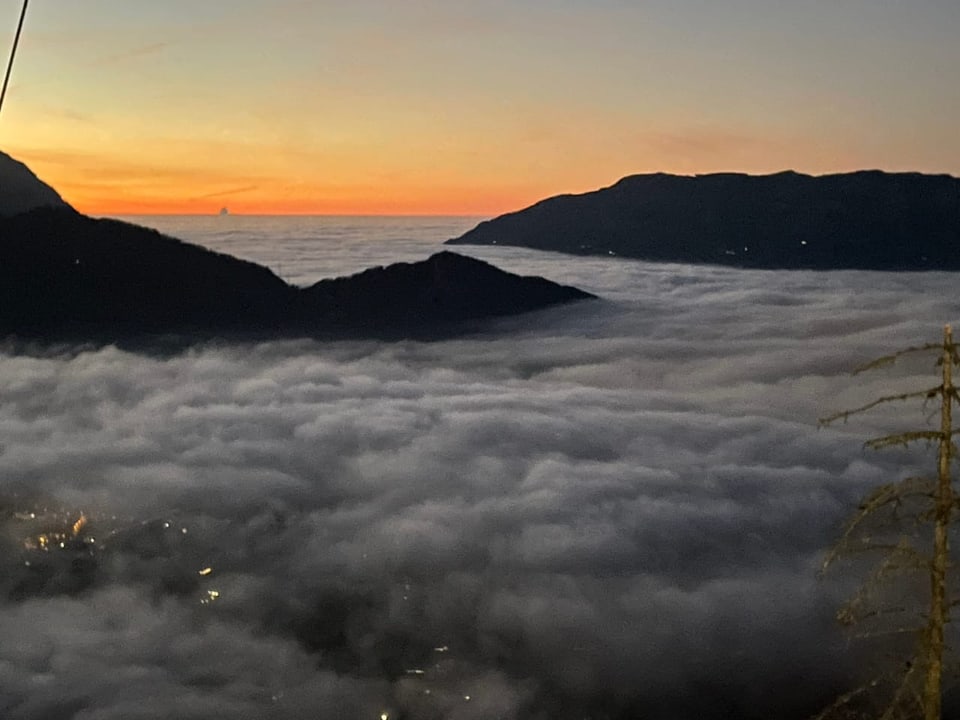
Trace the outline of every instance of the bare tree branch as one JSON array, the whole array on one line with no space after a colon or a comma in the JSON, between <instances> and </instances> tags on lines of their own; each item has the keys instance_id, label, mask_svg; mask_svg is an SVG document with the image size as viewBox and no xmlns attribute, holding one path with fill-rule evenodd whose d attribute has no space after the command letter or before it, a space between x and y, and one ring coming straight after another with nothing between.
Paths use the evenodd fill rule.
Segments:
<instances>
[{"instance_id":1,"label":"bare tree branch","mask_svg":"<svg viewBox=\"0 0 960 720\"><path fill-rule=\"evenodd\" d=\"M871 449L880 449L895 446L902 446L906 447L915 442L922 440L929 442L937 441L942 438L942 433L938 431L908 431L902 433L890 435L872 439L865 442L864 446Z\"/></svg>"},{"instance_id":2,"label":"bare tree branch","mask_svg":"<svg viewBox=\"0 0 960 720\"><path fill-rule=\"evenodd\" d=\"M924 390L885 396L877 399L860 407L849 410L838 412L818 420L818 425L823 426L829 425L839 420L847 421L851 416L861 414L869 410L882 404L918 398L931 399L937 396L942 390L941 385Z\"/></svg>"},{"instance_id":3,"label":"bare tree branch","mask_svg":"<svg viewBox=\"0 0 960 720\"><path fill-rule=\"evenodd\" d=\"M920 346L909 347L900 351L884 356L875 359L855 368L851 374L855 376L867 371L891 365L898 359L906 355L934 350L943 350L943 344L939 343L931 343Z\"/></svg>"}]
</instances>

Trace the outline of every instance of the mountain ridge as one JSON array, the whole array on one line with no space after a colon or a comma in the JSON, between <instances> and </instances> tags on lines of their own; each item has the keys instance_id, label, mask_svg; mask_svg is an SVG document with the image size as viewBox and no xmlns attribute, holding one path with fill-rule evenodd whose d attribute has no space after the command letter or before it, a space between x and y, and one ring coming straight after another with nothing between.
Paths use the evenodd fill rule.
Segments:
<instances>
[{"instance_id":1,"label":"mountain ridge","mask_svg":"<svg viewBox=\"0 0 960 720\"><path fill-rule=\"evenodd\" d=\"M27 165L0 151L0 217L14 215L40 207L50 207L71 208L55 189L38 178Z\"/></svg>"},{"instance_id":2,"label":"mountain ridge","mask_svg":"<svg viewBox=\"0 0 960 720\"><path fill-rule=\"evenodd\" d=\"M444 250L422 261L371 268L351 276L324 280L305 288L290 286L266 267L168 237L154 230L115 220L90 218L66 208L36 208L30 212L0 219L0 336L46 340L112 342L168 333L201 338L433 338L459 333L467 323L536 310L565 302L593 298L590 294L540 278L516 276L479 260Z\"/></svg>"},{"instance_id":3,"label":"mountain ridge","mask_svg":"<svg viewBox=\"0 0 960 720\"><path fill-rule=\"evenodd\" d=\"M76 211L23 165L6 156L0 157L3 177L15 177L16 185L0 185L0 206L17 212L0 212L0 338L47 342L138 343L162 336L180 336L187 343L205 339L344 338L437 338L460 333L487 319L522 313L595 296L548 280L511 274L479 260L444 250L418 263L402 263L369 269L351 276L321 281L305 289L289 285L264 266L198 246L128 222L91 218Z\"/></svg>"},{"instance_id":4,"label":"mountain ridge","mask_svg":"<svg viewBox=\"0 0 960 720\"><path fill-rule=\"evenodd\" d=\"M610 186L580 194L565 194L546 198L526 208L485 221L447 244L499 244L584 255L615 255L651 261L713 264L749 268L789 269L960 270L960 256L955 251L960 241L960 179L949 175L865 170L814 177L790 170L763 176L729 172L687 176L658 173L625 176Z\"/></svg>"}]
</instances>

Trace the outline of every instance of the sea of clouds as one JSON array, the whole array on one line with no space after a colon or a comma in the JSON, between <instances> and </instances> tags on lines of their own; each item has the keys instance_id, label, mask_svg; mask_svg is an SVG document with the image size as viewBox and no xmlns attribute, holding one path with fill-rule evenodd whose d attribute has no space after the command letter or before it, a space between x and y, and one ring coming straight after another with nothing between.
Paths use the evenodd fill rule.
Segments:
<instances>
[{"instance_id":1,"label":"sea of clouds","mask_svg":"<svg viewBox=\"0 0 960 720\"><path fill-rule=\"evenodd\" d=\"M956 276L945 274L762 272L579 258L494 248L467 250L514 271L540 274L599 293L603 299L493 323L486 333L441 342L212 344L168 356L144 356L113 348L0 352L0 715L9 720L183 718L731 718L803 717L844 688L856 660L833 616L850 585L841 577L817 578L824 552L865 489L916 470L925 453L863 451L862 440L876 432L929 425L928 411L904 404L846 425L818 430L816 418L890 392L936 385L934 358L910 357L890 369L850 378L855 365L892 349L938 340L941 325L960 316ZM62 548L31 550L24 545L54 515L73 523L82 513L87 523Z\"/></svg>"}]
</instances>

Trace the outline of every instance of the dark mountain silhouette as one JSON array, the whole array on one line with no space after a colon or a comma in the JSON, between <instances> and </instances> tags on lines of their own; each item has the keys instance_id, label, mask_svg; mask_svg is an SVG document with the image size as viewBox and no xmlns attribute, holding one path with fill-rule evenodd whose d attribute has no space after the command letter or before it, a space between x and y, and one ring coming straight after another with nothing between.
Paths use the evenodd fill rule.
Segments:
<instances>
[{"instance_id":1,"label":"dark mountain silhouette","mask_svg":"<svg viewBox=\"0 0 960 720\"><path fill-rule=\"evenodd\" d=\"M418 263L399 263L384 267L375 267L349 277L323 280L301 292L306 318L324 317L324 326L339 332L361 332L367 329L382 336L384 329L397 328L404 332L421 327L425 320L432 327L445 327L466 320L510 315L559 303L594 297L575 288L559 285L540 277L522 277L504 272L485 262L444 251Z\"/></svg>"},{"instance_id":2,"label":"dark mountain silhouette","mask_svg":"<svg viewBox=\"0 0 960 720\"><path fill-rule=\"evenodd\" d=\"M0 219L0 336L59 341L132 342L160 335L175 335L191 339L215 337L436 337L464 329L463 322L519 313L593 296L538 278L526 278L503 272L484 262L444 251L422 262L371 269L352 277L323 281L304 289L288 285L267 268L177 240L148 229L120 221L89 218L69 208L38 207L28 212Z\"/></svg>"},{"instance_id":3,"label":"dark mountain silhouette","mask_svg":"<svg viewBox=\"0 0 960 720\"><path fill-rule=\"evenodd\" d=\"M529 311L594 296L538 278L527 278L506 273L484 262L444 251L422 262L371 269L352 277L324 281L304 290L287 284L265 267L181 241L140 226L109 219L94 219L80 214L22 164L0 152L0 337L76 342L149 342L162 336L177 344L199 338L328 337L436 337L466 329L466 322Z\"/></svg>"},{"instance_id":4,"label":"dark mountain silhouette","mask_svg":"<svg viewBox=\"0 0 960 720\"><path fill-rule=\"evenodd\" d=\"M909 270L960 270L960 179L951 176L865 171L816 177L790 172L764 176L716 174L689 177L661 174L627 176L611 187L583 194L551 197L523 210L486 221L447 244L499 244L585 255L616 255L653 261L718 264L750 268L779 268Z\"/></svg>"},{"instance_id":5,"label":"dark mountain silhouette","mask_svg":"<svg viewBox=\"0 0 960 720\"><path fill-rule=\"evenodd\" d=\"M54 189L40 180L27 166L0 151L0 216L8 216L24 212L37 207L69 207Z\"/></svg>"},{"instance_id":6,"label":"dark mountain silhouette","mask_svg":"<svg viewBox=\"0 0 960 720\"><path fill-rule=\"evenodd\" d=\"M0 335L15 334L22 337L49 337L80 339L169 332L208 333L279 328L297 292L264 267L191 245L142 227L117 221L92 219L68 208L40 208L0 220Z\"/></svg>"}]
</instances>

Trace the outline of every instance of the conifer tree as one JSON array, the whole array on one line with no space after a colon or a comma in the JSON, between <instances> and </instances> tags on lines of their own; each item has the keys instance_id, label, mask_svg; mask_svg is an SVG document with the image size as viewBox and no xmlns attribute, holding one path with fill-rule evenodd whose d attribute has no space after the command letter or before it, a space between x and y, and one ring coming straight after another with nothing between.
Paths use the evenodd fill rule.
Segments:
<instances>
[{"instance_id":1,"label":"conifer tree","mask_svg":"<svg viewBox=\"0 0 960 720\"><path fill-rule=\"evenodd\" d=\"M952 376L953 367L960 364L950 325L945 326L942 343L910 348L873 361L855 372L872 369L890 364L906 354L937 352L941 378L936 387L882 397L855 409L843 411L820 420L825 426L886 404L908 400L939 401L939 429L909 430L868 440L864 446L875 449L924 443L937 449L937 469L935 477L911 477L876 488L866 496L847 523L839 541L825 559L824 571L840 557L875 551L881 556L871 575L836 615L842 623L859 629L859 637L904 636L912 640L904 649L907 655L891 670L876 676L840 698L817 717L826 720L830 718L876 717L885 720L904 718L941 720L947 631L952 603L948 593L953 570L950 560L949 528L957 505L951 474L951 463L956 451L952 439L960 430L954 428L952 416L953 404L960 401ZM919 574L927 586L927 592L903 586L904 574Z\"/></svg>"}]
</instances>

